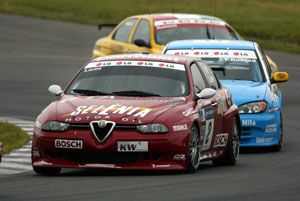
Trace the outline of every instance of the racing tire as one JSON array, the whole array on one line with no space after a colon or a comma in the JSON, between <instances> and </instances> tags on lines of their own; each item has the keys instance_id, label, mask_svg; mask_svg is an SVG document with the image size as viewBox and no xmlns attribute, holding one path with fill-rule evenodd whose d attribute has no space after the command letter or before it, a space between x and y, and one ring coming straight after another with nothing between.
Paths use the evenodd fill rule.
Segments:
<instances>
[{"instance_id":1,"label":"racing tire","mask_svg":"<svg viewBox=\"0 0 300 201\"><path fill-rule=\"evenodd\" d=\"M213 164L217 166L231 166L236 165L239 156L240 146L240 127L238 123L238 119L236 118L235 117L233 123L231 139L229 139L228 146L224 154L221 158L215 159L212 160Z\"/></svg>"},{"instance_id":2,"label":"racing tire","mask_svg":"<svg viewBox=\"0 0 300 201\"><path fill-rule=\"evenodd\" d=\"M282 115L280 112L280 132L279 141L277 145L273 146L273 150L276 152L277 152L281 151L283 143L283 126Z\"/></svg>"},{"instance_id":3,"label":"racing tire","mask_svg":"<svg viewBox=\"0 0 300 201\"><path fill-rule=\"evenodd\" d=\"M33 169L37 174L50 176L57 175L60 173L61 169L62 168L53 167L49 168L51 167L41 167L33 166Z\"/></svg>"},{"instance_id":4,"label":"racing tire","mask_svg":"<svg viewBox=\"0 0 300 201\"><path fill-rule=\"evenodd\" d=\"M192 173L196 171L199 168L201 151L200 146L200 137L198 129L196 125L193 125L193 126L190 131L189 146L188 154L187 159L187 171L188 173Z\"/></svg>"}]
</instances>

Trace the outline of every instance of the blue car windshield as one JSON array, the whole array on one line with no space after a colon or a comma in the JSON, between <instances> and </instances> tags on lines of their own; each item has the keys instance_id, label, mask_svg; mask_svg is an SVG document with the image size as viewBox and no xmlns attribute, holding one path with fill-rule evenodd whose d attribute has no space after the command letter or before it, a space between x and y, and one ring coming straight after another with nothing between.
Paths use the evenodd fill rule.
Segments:
<instances>
[{"instance_id":1,"label":"blue car windshield","mask_svg":"<svg viewBox=\"0 0 300 201\"><path fill-rule=\"evenodd\" d=\"M248 80L258 82L262 82L264 81L263 76L259 62L255 59L246 59L226 58L202 58L214 71L217 77L221 80Z\"/></svg>"}]
</instances>

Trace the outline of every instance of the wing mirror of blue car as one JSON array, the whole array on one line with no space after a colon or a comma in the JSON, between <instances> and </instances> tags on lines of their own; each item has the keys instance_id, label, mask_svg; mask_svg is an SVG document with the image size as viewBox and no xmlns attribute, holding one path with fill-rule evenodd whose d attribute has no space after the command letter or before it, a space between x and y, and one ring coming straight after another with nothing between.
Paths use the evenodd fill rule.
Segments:
<instances>
[{"instance_id":1,"label":"wing mirror of blue car","mask_svg":"<svg viewBox=\"0 0 300 201\"><path fill-rule=\"evenodd\" d=\"M288 81L289 77L288 73L286 72L274 72L272 75L272 80L271 78L272 83L280 83Z\"/></svg>"},{"instance_id":2,"label":"wing mirror of blue car","mask_svg":"<svg viewBox=\"0 0 300 201\"><path fill-rule=\"evenodd\" d=\"M216 95L216 90L211 88L206 88L202 90L201 91L201 92L196 94L196 96L200 99L207 99L211 98Z\"/></svg>"},{"instance_id":3,"label":"wing mirror of blue car","mask_svg":"<svg viewBox=\"0 0 300 201\"><path fill-rule=\"evenodd\" d=\"M51 85L50 87L49 85L48 91L56 96L60 96L58 95L62 94L63 91L59 85Z\"/></svg>"}]
</instances>

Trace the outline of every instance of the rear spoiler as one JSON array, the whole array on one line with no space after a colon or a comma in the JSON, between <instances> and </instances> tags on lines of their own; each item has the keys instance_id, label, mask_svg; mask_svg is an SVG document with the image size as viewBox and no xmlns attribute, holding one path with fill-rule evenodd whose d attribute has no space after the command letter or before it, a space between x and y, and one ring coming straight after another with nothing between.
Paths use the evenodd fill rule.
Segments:
<instances>
[{"instance_id":1,"label":"rear spoiler","mask_svg":"<svg viewBox=\"0 0 300 201\"><path fill-rule=\"evenodd\" d=\"M98 30L100 30L104 27L114 27L118 25L116 24L98 24Z\"/></svg>"},{"instance_id":2,"label":"rear spoiler","mask_svg":"<svg viewBox=\"0 0 300 201\"><path fill-rule=\"evenodd\" d=\"M222 71L224 76L226 76L226 68L222 67L212 67L210 68L214 71Z\"/></svg>"}]
</instances>

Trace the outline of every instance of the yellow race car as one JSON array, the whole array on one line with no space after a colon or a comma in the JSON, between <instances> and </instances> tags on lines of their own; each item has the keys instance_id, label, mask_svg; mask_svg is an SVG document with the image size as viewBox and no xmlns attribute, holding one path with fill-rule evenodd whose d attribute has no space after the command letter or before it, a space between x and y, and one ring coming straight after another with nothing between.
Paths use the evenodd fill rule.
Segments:
<instances>
[{"instance_id":1,"label":"yellow race car","mask_svg":"<svg viewBox=\"0 0 300 201\"><path fill-rule=\"evenodd\" d=\"M242 40L242 38L235 29L222 19L211 16L191 14L185 14L166 13L162 14L151 14L132 16L127 18L117 25L111 33L106 37L97 40L93 51L93 58L101 56L114 54L133 53L143 52L146 53L161 53L167 43L174 40L195 39L217 39L238 40ZM277 71L277 65L268 57L269 62L273 67L273 71ZM100 30L105 25L99 25Z\"/></svg>"}]
</instances>

